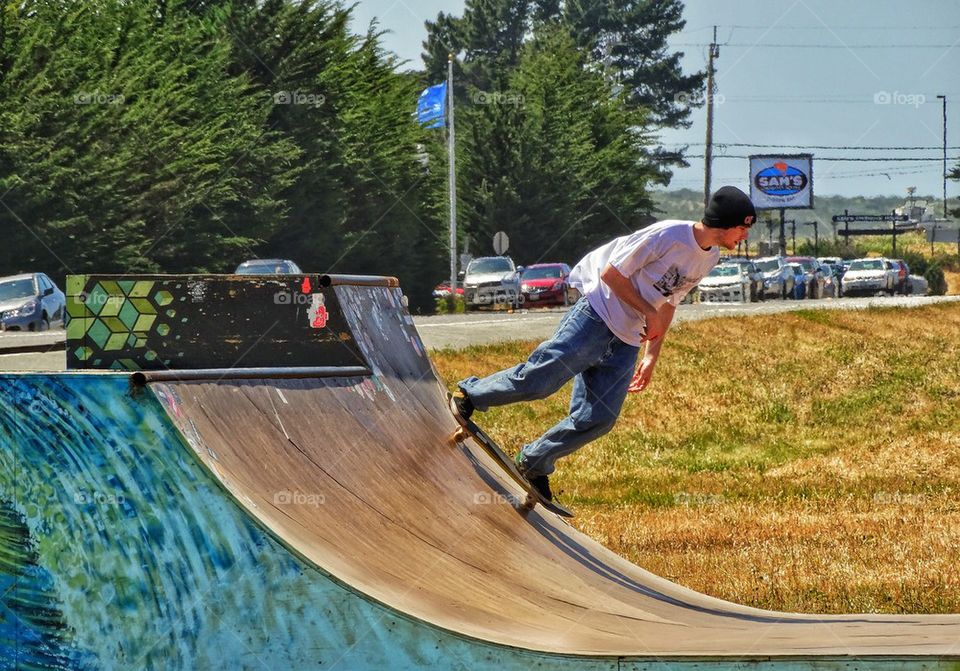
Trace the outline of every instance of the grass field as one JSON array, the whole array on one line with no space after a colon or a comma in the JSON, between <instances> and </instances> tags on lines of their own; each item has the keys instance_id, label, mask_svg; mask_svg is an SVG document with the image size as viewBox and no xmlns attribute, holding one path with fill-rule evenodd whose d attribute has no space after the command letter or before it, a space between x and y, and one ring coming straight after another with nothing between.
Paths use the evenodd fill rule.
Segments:
<instances>
[{"instance_id":1,"label":"grass field","mask_svg":"<svg viewBox=\"0 0 960 671\"><path fill-rule=\"evenodd\" d=\"M960 305L952 304L906 310L806 311L759 317L727 318L679 324L669 334L652 385L643 393L629 396L618 424L611 433L562 461L552 482L562 501L576 509L574 526L642 567L701 592L748 605L779 610L814 612L960 613ZM571 389L569 384L550 399L491 410L475 418L511 453L565 415ZM433 359L451 389L459 378L493 372L525 358L536 342L434 352Z\"/></svg>"}]
</instances>

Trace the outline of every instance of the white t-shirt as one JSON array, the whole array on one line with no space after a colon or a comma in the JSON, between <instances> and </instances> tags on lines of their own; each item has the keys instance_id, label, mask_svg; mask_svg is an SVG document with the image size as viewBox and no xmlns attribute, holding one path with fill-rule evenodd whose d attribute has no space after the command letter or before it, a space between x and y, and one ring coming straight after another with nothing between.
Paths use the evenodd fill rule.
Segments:
<instances>
[{"instance_id":1,"label":"white t-shirt","mask_svg":"<svg viewBox=\"0 0 960 671\"><path fill-rule=\"evenodd\" d=\"M715 246L705 251L695 240L692 221L666 220L614 240L588 254L576 265L570 276L571 284L579 289L587 298L591 306L618 338L631 345L642 346L645 330L645 319L642 314L616 297L608 285L599 278L608 263L629 279L640 295L657 310L668 300L677 307L688 292L714 267L719 259L719 249Z\"/></svg>"}]
</instances>

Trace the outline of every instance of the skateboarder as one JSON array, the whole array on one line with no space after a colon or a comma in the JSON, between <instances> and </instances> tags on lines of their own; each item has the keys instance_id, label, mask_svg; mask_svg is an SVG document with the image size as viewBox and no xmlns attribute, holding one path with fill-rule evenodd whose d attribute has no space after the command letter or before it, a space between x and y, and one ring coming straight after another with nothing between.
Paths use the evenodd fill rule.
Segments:
<instances>
[{"instance_id":1,"label":"skateboarder","mask_svg":"<svg viewBox=\"0 0 960 671\"><path fill-rule=\"evenodd\" d=\"M527 361L481 379L473 376L460 381L453 401L458 413L467 418L476 410L551 396L573 377L574 382L569 415L537 439L523 446L515 459L520 471L547 500L552 500L548 477L555 469L555 462L609 431L617 419L627 392L639 392L648 387L663 344L663 338L682 299L719 261L719 246L732 250L745 238L757 215L750 198L736 187L724 186L713 194L701 222L666 220L614 240L588 253L571 272L570 282L584 295L563 317L554 336L537 347ZM635 371L640 347L645 344L644 356Z\"/></svg>"}]
</instances>

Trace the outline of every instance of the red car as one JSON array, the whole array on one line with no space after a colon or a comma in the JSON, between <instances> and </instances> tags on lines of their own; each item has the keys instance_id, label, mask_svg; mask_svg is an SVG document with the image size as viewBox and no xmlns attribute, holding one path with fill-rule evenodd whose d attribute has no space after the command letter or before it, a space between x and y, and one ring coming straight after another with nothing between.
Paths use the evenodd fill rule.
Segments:
<instances>
[{"instance_id":1,"label":"red car","mask_svg":"<svg viewBox=\"0 0 960 671\"><path fill-rule=\"evenodd\" d=\"M571 270L567 264L561 263L532 264L524 269L520 279L520 287L522 300L525 307L540 305L569 305L577 300L579 296L579 292L568 284Z\"/></svg>"},{"instance_id":2,"label":"red car","mask_svg":"<svg viewBox=\"0 0 960 671\"><path fill-rule=\"evenodd\" d=\"M450 296L450 281L443 281L435 287L432 293L433 297L438 298ZM464 289L462 284L458 283L456 292L458 296L464 296Z\"/></svg>"}]
</instances>

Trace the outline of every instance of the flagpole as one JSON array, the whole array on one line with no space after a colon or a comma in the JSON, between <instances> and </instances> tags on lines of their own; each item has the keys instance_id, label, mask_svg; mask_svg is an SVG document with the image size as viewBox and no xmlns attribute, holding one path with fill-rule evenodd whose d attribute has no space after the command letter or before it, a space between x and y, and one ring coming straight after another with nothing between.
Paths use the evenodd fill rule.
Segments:
<instances>
[{"instance_id":1,"label":"flagpole","mask_svg":"<svg viewBox=\"0 0 960 671\"><path fill-rule=\"evenodd\" d=\"M456 220L456 188L455 149L454 101L453 78L453 53L448 55L448 78L447 87L449 118L448 152L449 156L449 190L450 212L449 234L450 256L450 277L451 297L456 300L457 294L457 269L456 246L457 241L456 234L457 229Z\"/></svg>"}]
</instances>

